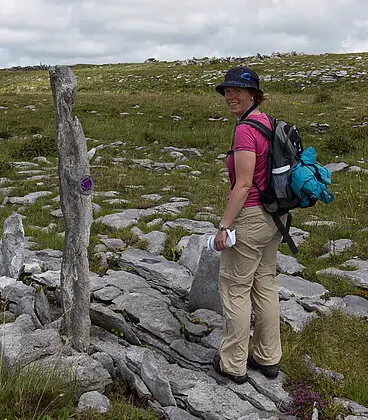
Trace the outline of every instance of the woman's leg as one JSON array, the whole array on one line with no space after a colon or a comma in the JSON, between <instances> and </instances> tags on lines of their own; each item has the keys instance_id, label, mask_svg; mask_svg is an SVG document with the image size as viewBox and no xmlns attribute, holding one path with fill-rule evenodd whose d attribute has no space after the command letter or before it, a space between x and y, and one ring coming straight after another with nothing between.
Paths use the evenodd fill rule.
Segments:
<instances>
[{"instance_id":1,"label":"woman's leg","mask_svg":"<svg viewBox=\"0 0 368 420\"><path fill-rule=\"evenodd\" d=\"M256 362L262 365L272 365L276 364L281 360L280 318L279 303L277 284L275 277L276 273L276 258L277 252L281 239L280 234L276 233L274 237L263 250L262 258L255 273L253 287L251 293L251 297L255 322L253 340L253 357Z\"/></svg>"},{"instance_id":2,"label":"woman's leg","mask_svg":"<svg viewBox=\"0 0 368 420\"><path fill-rule=\"evenodd\" d=\"M254 276L262 258L264 246L272 239L277 229L274 225L270 231L268 224L269 220L260 207L251 207L243 209L231 227L236 229L236 245L232 248L224 250L221 255L220 276L220 293L222 301L224 322L223 339L220 346L221 367L224 371L233 375L240 376L245 375L250 332L251 290L253 286Z\"/></svg>"}]
</instances>

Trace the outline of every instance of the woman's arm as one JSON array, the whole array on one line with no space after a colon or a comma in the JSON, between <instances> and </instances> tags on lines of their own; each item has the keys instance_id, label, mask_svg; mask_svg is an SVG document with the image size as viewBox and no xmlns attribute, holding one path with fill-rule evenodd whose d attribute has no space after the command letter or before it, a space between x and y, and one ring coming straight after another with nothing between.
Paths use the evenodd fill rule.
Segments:
<instances>
[{"instance_id":1,"label":"woman's arm","mask_svg":"<svg viewBox=\"0 0 368 420\"><path fill-rule=\"evenodd\" d=\"M256 156L255 152L241 150L234 153L234 159L236 183L230 198L226 206L222 220L223 226L228 227L240 212L243 207L248 195L249 191L252 186L256 160ZM219 230L216 235L214 242L215 249L220 251L226 248L226 243L227 235L226 231Z\"/></svg>"}]
</instances>

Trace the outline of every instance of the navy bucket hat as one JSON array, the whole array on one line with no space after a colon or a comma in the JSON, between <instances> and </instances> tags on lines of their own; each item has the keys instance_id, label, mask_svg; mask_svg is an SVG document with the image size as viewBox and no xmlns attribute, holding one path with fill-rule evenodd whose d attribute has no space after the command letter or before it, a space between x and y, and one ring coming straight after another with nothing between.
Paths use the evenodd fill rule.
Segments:
<instances>
[{"instance_id":1,"label":"navy bucket hat","mask_svg":"<svg viewBox=\"0 0 368 420\"><path fill-rule=\"evenodd\" d=\"M216 86L216 91L224 96L226 87L241 88L251 88L257 90L261 93L263 93L259 86L259 78L257 74L252 70L246 67L237 67L231 69L227 71L224 82L223 82Z\"/></svg>"}]
</instances>

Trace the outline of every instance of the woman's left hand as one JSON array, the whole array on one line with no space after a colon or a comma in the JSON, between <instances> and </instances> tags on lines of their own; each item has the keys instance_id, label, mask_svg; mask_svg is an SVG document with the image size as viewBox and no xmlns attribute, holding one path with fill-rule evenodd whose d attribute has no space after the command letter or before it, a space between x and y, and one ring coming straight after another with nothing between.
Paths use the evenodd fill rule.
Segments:
<instances>
[{"instance_id":1,"label":"woman's left hand","mask_svg":"<svg viewBox=\"0 0 368 420\"><path fill-rule=\"evenodd\" d=\"M214 239L214 247L217 251L221 251L227 248L226 244L227 236L228 236L226 231L224 230L218 230L218 231Z\"/></svg>"}]
</instances>

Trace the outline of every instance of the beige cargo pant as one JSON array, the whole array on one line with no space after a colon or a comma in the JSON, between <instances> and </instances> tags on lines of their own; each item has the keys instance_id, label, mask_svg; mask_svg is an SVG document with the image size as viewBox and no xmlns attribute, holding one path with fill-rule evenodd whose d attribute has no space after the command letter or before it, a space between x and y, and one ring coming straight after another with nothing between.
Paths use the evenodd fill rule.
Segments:
<instances>
[{"instance_id":1,"label":"beige cargo pant","mask_svg":"<svg viewBox=\"0 0 368 420\"><path fill-rule=\"evenodd\" d=\"M253 356L255 361L263 365L272 365L278 363L281 358L279 303L276 279L276 260L277 250L281 241L281 236L270 214L264 211L262 206L243 208L231 226L236 232L236 245L221 252L220 275L220 295L222 300L224 324L223 337L220 347L221 366L223 371L238 376L245 376L250 334L251 305L254 313Z\"/></svg>"}]
</instances>

